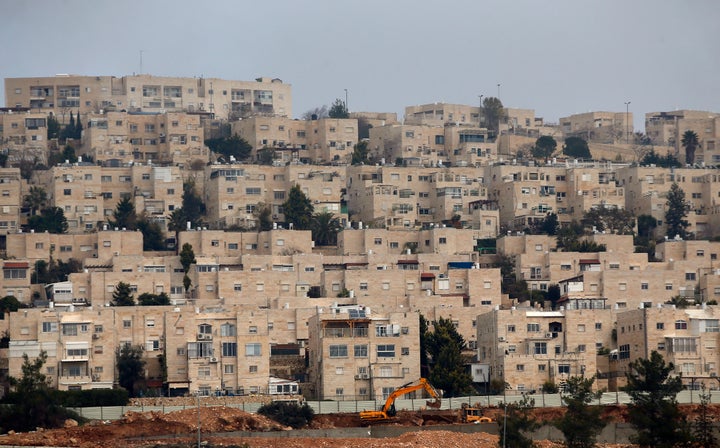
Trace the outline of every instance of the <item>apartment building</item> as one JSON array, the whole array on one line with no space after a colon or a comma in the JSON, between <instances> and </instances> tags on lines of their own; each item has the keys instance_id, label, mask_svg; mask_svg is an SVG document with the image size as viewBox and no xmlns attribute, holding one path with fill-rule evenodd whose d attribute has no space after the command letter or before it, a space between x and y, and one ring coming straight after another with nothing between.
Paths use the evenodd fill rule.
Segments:
<instances>
[{"instance_id":1,"label":"apartment building","mask_svg":"<svg viewBox=\"0 0 720 448\"><path fill-rule=\"evenodd\" d=\"M570 115L570 116L560 118L560 127L565 137L580 137L589 142L607 143L609 144L618 143L622 143L632 138L633 132L633 114L629 112L617 112L597 111Z\"/></svg>"},{"instance_id":2,"label":"apartment building","mask_svg":"<svg viewBox=\"0 0 720 448\"><path fill-rule=\"evenodd\" d=\"M275 151L276 160L281 163L287 163L291 161L299 161L303 163L319 163L348 164L351 160L354 147L358 141L358 124L357 119L343 119L323 118L315 120L296 120L286 117L253 117L243 120L231 122L231 132L240 136L250 143L253 148L252 158L257 158L258 152L266 148Z\"/></svg>"},{"instance_id":3,"label":"apartment building","mask_svg":"<svg viewBox=\"0 0 720 448\"><path fill-rule=\"evenodd\" d=\"M204 145L204 134L200 115L182 112L112 112L108 111L101 114L89 113L87 117L87 127L83 133L81 153L90 155L95 161L107 166L120 166L130 164L180 165L189 168L193 161L200 160L204 165L209 157L209 151Z\"/></svg>"},{"instance_id":4,"label":"apartment building","mask_svg":"<svg viewBox=\"0 0 720 448\"><path fill-rule=\"evenodd\" d=\"M0 293L2 297L13 296L22 303L30 303L32 297L31 280L31 274L30 263L24 259L6 259L2 261L2 282L0 282Z\"/></svg>"},{"instance_id":5,"label":"apartment building","mask_svg":"<svg viewBox=\"0 0 720 448\"><path fill-rule=\"evenodd\" d=\"M671 146L675 148L675 153L684 164L685 160L685 151L681 143L683 134L689 130L694 131L698 137L700 145L695 154L695 163L703 163L707 165L717 165L720 161L718 141L720 129L720 114L713 112L689 110L675 110L677 111L651 112L645 114L645 124L646 134L653 144Z\"/></svg>"},{"instance_id":6,"label":"apartment building","mask_svg":"<svg viewBox=\"0 0 720 448\"><path fill-rule=\"evenodd\" d=\"M207 217L211 226L218 228L238 227L251 229L258 227L258 218L255 213L260 204L271 206L271 219L276 222L284 222L282 205L287 199L288 191L295 185L299 185L304 194L312 201L315 213L330 212L342 223L347 221L347 213L343 206L343 191L345 187L345 171L342 167L310 165L267 166L261 165L227 164L213 164L206 167L204 191L207 209Z\"/></svg>"},{"instance_id":7,"label":"apartment building","mask_svg":"<svg viewBox=\"0 0 720 448\"><path fill-rule=\"evenodd\" d=\"M22 195L23 191L28 187L23 188L23 183L19 168L0 168L0 254L7 250L7 234L18 231L21 220L21 205L24 199Z\"/></svg>"},{"instance_id":8,"label":"apartment building","mask_svg":"<svg viewBox=\"0 0 720 448\"><path fill-rule=\"evenodd\" d=\"M482 383L497 380L505 381L513 391L523 391L540 390L546 381L560 386L570 376L591 376L597 373L596 353L599 349L613 347L610 331L613 327L614 317L611 309L545 311L533 309L513 308L504 310L496 309L477 316L477 369L488 374ZM600 384L596 382L594 387L601 388Z\"/></svg>"},{"instance_id":9,"label":"apartment building","mask_svg":"<svg viewBox=\"0 0 720 448\"><path fill-rule=\"evenodd\" d=\"M50 143L47 138L47 113L33 111L23 107L18 108L9 107L0 109L0 142L3 152L7 154L9 164L18 163L23 160L31 161L37 158L40 163L47 163L47 153Z\"/></svg>"},{"instance_id":10,"label":"apartment building","mask_svg":"<svg viewBox=\"0 0 720 448\"><path fill-rule=\"evenodd\" d=\"M482 230L487 234L497 230L497 215L495 203L489 200L488 191L482 172L470 167L433 167L424 168L387 166L357 166L347 167L347 201L352 220L375 226L383 226L389 229L409 228L431 224L440 225L444 221L450 221L455 215L460 216L459 221L462 225ZM483 221L470 221L474 218L479 219L483 217Z\"/></svg>"},{"instance_id":11,"label":"apartment building","mask_svg":"<svg viewBox=\"0 0 720 448\"><path fill-rule=\"evenodd\" d=\"M617 368L620 373L627 371L630 363L640 358L649 358L652 351L656 351L662 355L666 363L673 363L676 369L671 374L681 376L683 384L689 388L698 389L703 385L708 388L717 389L718 367L720 363L720 355L718 348L720 341L720 329L718 307L713 305L692 307L680 310L671 304L631 310L617 315Z\"/></svg>"},{"instance_id":12,"label":"apartment building","mask_svg":"<svg viewBox=\"0 0 720 448\"><path fill-rule=\"evenodd\" d=\"M699 238L710 238L716 234L717 212L714 199L720 196L720 179L714 170L707 168L699 168L667 169L656 167L630 166L617 169L616 184L626 190L626 207L637 216L644 214L652 216L659 222L655 232L655 237L661 237L667 233L666 227L663 223L665 214L667 210L667 193L674 182L685 192L685 199L688 205L686 219L690 225L686 230Z\"/></svg>"},{"instance_id":13,"label":"apartment building","mask_svg":"<svg viewBox=\"0 0 720 448\"><path fill-rule=\"evenodd\" d=\"M308 347L309 371L311 382L318 393L318 399L340 400L355 399L384 399L401 385L415 380L420 377L419 326L419 314L414 312L399 312L377 313L370 308L359 306L323 310L309 319L310 338Z\"/></svg>"},{"instance_id":14,"label":"apartment building","mask_svg":"<svg viewBox=\"0 0 720 448\"><path fill-rule=\"evenodd\" d=\"M291 86L279 79L262 77L252 81L227 80L215 78L162 77L143 74L119 77L111 76L88 76L61 74L49 77L5 78L5 104L14 107L24 107L45 113L53 112L63 123L68 111L78 111L84 117L90 113L98 113L102 111L119 110L150 112L203 112L223 119L248 117L254 115L269 115L292 116L292 99Z\"/></svg>"},{"instance_id":15,"label":"apartment building","mask_svg":"<svg viewBox=\"0 0 720 448\"><path fill-rule=\"evenodd\" d=\"M460 123L432 124L421 123L417 124L388 125L370 129L369 136L369 146L371 160L407 166L440 166L444 165L463 166L477 166L486 164L497 158L497 145L486 129L476 125Z\"/></svg>"},{"instance_id":16,"label":"apartment building","mask_svg":"<svg viewBox=\"0 0 720 448\"><path fill-rule=\"evenodd\" d=\"M350 112L348 118L355 119L358 121L358 136L359 140L368 139L369 137L369 131L371 128L380 127L388 125L400 124L396 113L384 112Z\"/></svg>"},{"instance_id":17,"label":"apartment building","mask_svg":"<svg viewBox=\"0 0 720 448\"><path fill-rule=\"evenodd\" d=\"M149 219L157 222L165 229L168 215L177 207L182 205L183 182L182 173L178 167L165 167L146 165L128 165L120 167L104 167L82 162L71 164L61 164L44 171L37 171L35 184L43 188L47 193L49 205L62 208L68 223L68 233L74 233L92 231L103 228L115 210L118 202L125 198L132 198L138 216L145 216Z\"/></svg>"}]
</instances>

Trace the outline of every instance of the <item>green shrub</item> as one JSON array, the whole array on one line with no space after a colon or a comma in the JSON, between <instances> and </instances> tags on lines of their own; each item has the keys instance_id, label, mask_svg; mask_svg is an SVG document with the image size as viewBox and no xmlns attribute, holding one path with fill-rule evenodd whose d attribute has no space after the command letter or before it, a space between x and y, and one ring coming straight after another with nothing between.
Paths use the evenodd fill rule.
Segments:
<instances>
[{"instance_id":1,"label":"green shrub","mask_svg":"<svg viewBox=\"0 0 720 448\"><path fill-rule=\"evenodd\" d=\"M258 409L258 413L272 419L281 424L297 429L307 426L312 420L314 416L314 412L312 408L306 404L300 405L296 403L286 402L273 402L262 406Z\"/></svg>"}]
</instances>

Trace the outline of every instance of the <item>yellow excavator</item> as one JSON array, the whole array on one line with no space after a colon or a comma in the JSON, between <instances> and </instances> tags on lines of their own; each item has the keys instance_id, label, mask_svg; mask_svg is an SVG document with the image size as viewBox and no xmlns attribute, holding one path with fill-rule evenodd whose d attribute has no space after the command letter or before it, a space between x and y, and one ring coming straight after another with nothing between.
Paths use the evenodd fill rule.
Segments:
<instances>
[{"instance_id":1,"label":"yellow excavator","mask_svg":"<svg viewBox=\"0 0 720 448\"><path fill-rule=\"evenodd\" d=\"M396 415L395 400L399 397L418 390L423 389L435 400L426 402L428 407L437 408L441 407L441 399L440 395L434 387L424 378L420 378L419 380L402 385L390 394L381 410L373 411L363 411L359 414L362 421L380 421L387 420Z\"/></svg>"}]
</instances>

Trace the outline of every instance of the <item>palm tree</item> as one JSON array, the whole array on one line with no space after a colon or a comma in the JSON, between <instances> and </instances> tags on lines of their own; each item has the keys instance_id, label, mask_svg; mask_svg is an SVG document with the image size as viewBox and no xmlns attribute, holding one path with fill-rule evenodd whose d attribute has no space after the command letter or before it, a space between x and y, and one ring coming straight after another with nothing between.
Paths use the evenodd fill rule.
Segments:
<instances>
[{"instance_id":1,"label":"palm tree","mask_svg":"<svg viewBox=\"0 0 720 448\"><path fill-rule=\"evenodd\" d=\"M695 159L695 153L696 149L700 146L697 133L691 130L686 130L683 134L681 141L681 145L685 148L686 154L686 164L694 165Z\"/></svg>"},{"instance_id":2,"label":"palm tree","mask_svg":"<svg viewBox=\"0 0 720 448\"><path fill-rule=\"evenodd\" d=\"M46 192L42 187L36 186L32 186L30 189L28 194L24 197L23 204L24 207L30 208L32 217L36 215L38 210L42 209L46 205L47 201L47 196Z\"/></svg>"},{"instance_id":3,"label":"palm tree","mask_svg":"<svg viewBox=\"0 0 720 448\"><path fill-rule=\"evenodd\" d=\"M328 246L337 244L337 235L342 228L342 227L338 219L329 211L316 213L313 217L311 228L313 239L318 246Z\"/></svg>"}]
</instances>

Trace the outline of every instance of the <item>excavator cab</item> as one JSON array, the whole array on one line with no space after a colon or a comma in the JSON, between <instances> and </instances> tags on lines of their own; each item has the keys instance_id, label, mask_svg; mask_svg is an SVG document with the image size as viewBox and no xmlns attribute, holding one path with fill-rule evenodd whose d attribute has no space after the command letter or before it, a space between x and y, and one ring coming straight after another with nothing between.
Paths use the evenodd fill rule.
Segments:
<instances>
[{"instance_id":1,"label":"excavator cab","mask_svg":"<svg viewBox=\"0 0 720 448\"><path fill-rule=\"evenodd\" d=\"M463 404L461 410L461 417L463 423L487 423L492 422L491 418L485 416L482 408L475 406L470 406L467 404Z\"/></svg>"}]
</instances>

